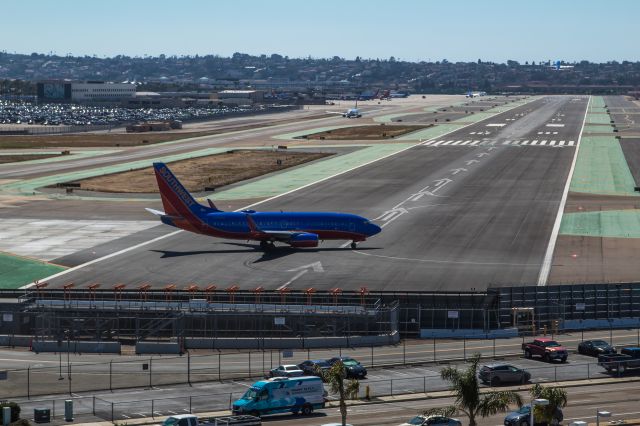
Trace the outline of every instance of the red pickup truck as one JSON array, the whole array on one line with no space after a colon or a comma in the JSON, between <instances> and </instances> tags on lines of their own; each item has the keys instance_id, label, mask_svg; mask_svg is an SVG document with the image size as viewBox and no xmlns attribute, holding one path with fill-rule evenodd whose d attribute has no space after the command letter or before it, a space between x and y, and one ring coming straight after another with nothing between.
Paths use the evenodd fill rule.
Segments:
<instances>
[{"instance_id":1,"label":"red pickup truck","mask_svg":"<svg viewBox=\"0 0 640 426\"><path fill-rule=\"evenodd\" d=\"M522 344L522 349L526 358L531 358L534 356L540 356L544 361L549 362L553 360L559 360L565 363L568 357L568 350L555 341L547 338L538 338L531 342Z\"/></svg>"}]
</instances>

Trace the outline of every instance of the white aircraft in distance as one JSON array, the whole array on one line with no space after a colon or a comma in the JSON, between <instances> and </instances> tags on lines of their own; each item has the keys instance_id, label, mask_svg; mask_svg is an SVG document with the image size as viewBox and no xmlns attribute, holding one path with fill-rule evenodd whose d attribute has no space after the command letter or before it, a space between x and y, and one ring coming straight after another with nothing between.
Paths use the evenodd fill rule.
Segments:
<instances>
[{"instance_id":1,"label":"white aircraft in distance","mask_svg":"<svg viewBox=\"0 0 640 426\"><path fill-rule=\"evenodd\" d=\"M467 98L471 98L483 96L486 96L486 92L482 91L483 92L475 92L469 91L465 94Z\"/></svg>"},{"instance_id":2,"label":"white aircraft in distance","mask_svg":"<svg viewBox=\"0 0 640 426\"><path fill-rule=\"evenodd\" d=\"M362 117L362 113L357 107L357 99L354 108L350 108L346 112L330 111L326 111L326 113L335 114L339 114L346 118L358 118Z\"/></svg>"}]
</instances>

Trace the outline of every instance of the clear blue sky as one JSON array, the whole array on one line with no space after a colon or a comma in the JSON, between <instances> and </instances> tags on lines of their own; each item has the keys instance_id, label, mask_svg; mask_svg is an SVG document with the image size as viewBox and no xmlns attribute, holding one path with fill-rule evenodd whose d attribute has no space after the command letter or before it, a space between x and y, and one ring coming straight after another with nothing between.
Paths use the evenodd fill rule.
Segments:
<instances>
[{"instance_id":1,"label":"clear blue sky","mask_svg":"<svg viewBox=\"0 0 640 426\"><path fill-rule=\"evenodd\" d=\"M511 59L522 61L557 59L569 61L586 59L591 61L640 60L637 25L640 14L640 1L634 0L345 0L186 0L177 1L157 0L74 0L2 0L0 27L0 49L12 52L110 56L121 54L136 56L165 54L174 55L216 54L226 56L236 52L255 54L276 53L293 57L340 57L386 58L394 56L403 60L488 60L502 62Z\"/></svg>"}]
</instances>

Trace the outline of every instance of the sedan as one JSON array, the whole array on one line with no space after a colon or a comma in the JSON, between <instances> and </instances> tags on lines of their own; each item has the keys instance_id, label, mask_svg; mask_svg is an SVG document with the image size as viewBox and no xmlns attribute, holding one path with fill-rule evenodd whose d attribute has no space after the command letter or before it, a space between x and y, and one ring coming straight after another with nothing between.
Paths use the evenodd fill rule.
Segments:
<instances>
[{"instance_id":1,"label":"sedan","mask_svg":"<svg viewBox=\"0 0 640 426\"><path fill-rule=\"evenodd\" d=\"M276 368L272 369L269 373L269 377L296 377L303 376L304 372L296 365L281 365Z\"/></svg>"},{"instance_id":2,"label":"sedan","mask_svg":"<svg viewBox=\"0 0 640 426\"><path fill-rule=\"evenodd\" d=\"M331 368L331 364L324 360L306 360L297 366L304 372L305 375L320 376L320 371L324 371Z\"/></svg>"},{"instance_id":3,"label":"sedan","mask_svg":"<svg viewBox=\"0 0 640 426\"><path fill-rule=\"evenodd\" d=\"M363 379L366 378L367 372L366 368L357 361L349 357L335 357L328 360L327 361L330 365L334 365L336 362L341 361L345 367L347 378L359 378Z\"/></svg>"},{"instance_id":4,"label":"sedan","mask_svg":"<svg viewBox=\"0 0 640 426\"><path fill-rule=\"evenodd\" d=\"M578 347L578 353L585 355L594 356L596 357L600 355L611 354L616 353L616 349L603 340L588 340L580 343Z\"/></svg>"},{"instance_id":5,"label":"sedan","mask_svg":"<svg viewBox=\"0 0 640 426\"><path fill-rule=\"evenodd\" d=\"M460 420L443 416L431 416L417 415L407 422L400 425L401 426L411 426L415 425L420 426L462 426Z\"/></svg>"}]
</instances>

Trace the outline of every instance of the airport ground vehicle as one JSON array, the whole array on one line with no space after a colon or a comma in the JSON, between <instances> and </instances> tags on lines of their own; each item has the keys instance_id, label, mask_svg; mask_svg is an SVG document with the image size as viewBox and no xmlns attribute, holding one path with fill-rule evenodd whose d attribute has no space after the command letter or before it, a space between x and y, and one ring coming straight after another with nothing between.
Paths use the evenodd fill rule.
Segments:
<instances>
[{"instance_id":1,"label":"airport ground vehicle","mask_svg":"<svg viewBox=\"0 0 640 426\"><path fill-rule=\"evenodd\" d=\"M478 371L478 378L485 383L490 383L493 387L504 383L527 383L531 378L531 374L525 370L521 369L509 364L501 363L495 363L493 364L485 365Z\"/></svg>"},{"instance_id":2,"label":"airport ground vehicle","mask_svg":"<svg viewBox=\"0 0 640 426\"><path fill-rule=\"evenodd\" d=\"M504 422L504 426L529 426L531 419L531 406L528 404L523 406L516 411L510 413L505 417ZM554 415L554 420L551 425L557 425L561 423L563 419L563 414L562 409L558 408ZM536 425L538 424L536 421Z\"/></svg>"},{"instance_id":3,"label":"airport ground vehicle","mask_svg":"<svg viewBox=\"0 0 640 426\"><path fill-rule=\"evenodd\" d=\"M598 364L603 367L609 372L614 370L621 374L630 369L640 368L640 347L626 347L621 349L619 354L612 354L600 355L598 358Z\"/></svg>"},{"instance_id":4,"label":"airport ground vehicle","mask_svg":"<svg viewBox=\"0 0 640 426\"><path fill-rule=\"evenodd\" d=\"M335 357L328 360L327 361L330 365L334 365L337 361L342 361L346 369L346 373L348 378L359 378L361 379L366 378L367 372L366 368L357 361L352 358L348 357Z\"/></svg>"},{"instance_id":5,"label":"airport ground vehicle","mask_svg":"<svg viewBox=\"0 0 640 426\"><path fill-rule=\"evenodd\" d=\"M323 360L306 360L297 366L303 371L304 375L319 376L320 374L318 370L322 371L330 369L331 365L327 361Z\"/></svg>"},{"instance_id":6,"label":"airport ground vehicle","mask_svg":"<svg viewBox=\"0 0 640 426\"><path fill-rule=\"evenodd\" d=\"M162 426L216 426L220 425L247 426L258 426L262 425L261 418L247 415L235 416L227 416L211 418L205 418L201 419L192 414L183 414L181 415L174 415L167 418L162 424Z\"/></svg>"},{"instance_id":7,"label":"airport ground vehicle","mask_svg":"<svg viewBox=\"0 0 640 426\"><path fill-rule=\"evenodd\" d=\"M257 417L270 414L287 413L310 415L314 409L325 408L325 392L322 380L318 377L307 377L289 378L279 377L273 379L258 381L250 387L241 399L235 401L232 406L232 411L234 415L248 414Z\"/></svg>"},{"instance_id":8,"label":"airport ground vehicle","mask_svg":"<svg viewBox=\"0 0 640 426\"><path fill-rule=\"evenodd\" d=\"M562 362L566 362L568 355L568 351L556 341L546 338L538 338L531 342L522 344L522 349L526 358L531 358L534 356L540 356L544 361L549 362L553 360L559 360Z\"/></svg>"},{"instance_id":9,"label":"airport ground vehicle","mask_svg":"<svg viewBox=\"0 0 640 426\"><path fill-rule=\"evenodd\" d=\"M599 355L612 354L616 354L616 349L603 340L588 340L581 342L578 346L578 353L585 355L593 356L598 357Z\"/></svg>"},{"instance_id":10,"label":"airport ground vehicle","mask_svg":"<svg viewBox=\"0 0 640 426\"><path fill-rule=\"evenodd\" d=\"M443 416L431 416L417 415L407 422L400 425L401 426L411 426L415 425L422 426L462 426L460 420Z\"/></svg>"},{"instance_id":11,"label":"airport ground vehicle","mask_svg":"<svg viewBox=\"0 0 640 426\"><path fill-rule=\"evenodd\" d=\"M304 372L295 364L289 365L281 365L269 371L269 377L296 377L303 376Z\"/></svg>"}]
</instances>

